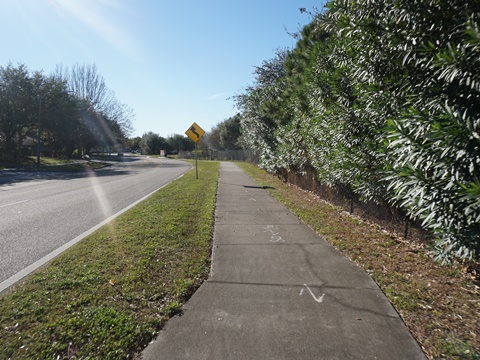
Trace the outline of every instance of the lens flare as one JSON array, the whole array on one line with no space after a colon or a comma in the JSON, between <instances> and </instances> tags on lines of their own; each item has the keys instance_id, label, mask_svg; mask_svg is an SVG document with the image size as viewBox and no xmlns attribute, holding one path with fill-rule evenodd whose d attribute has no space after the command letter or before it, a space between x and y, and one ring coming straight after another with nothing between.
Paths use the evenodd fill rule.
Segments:
<instances>
[{"instance_id":1,"label":"lens flare","mask_svg":"<svg viewBox=\"0 0 480 360\"><path fill-rule=\"evenodd\" d=\"M92 169L87 169L87 175L89 179L91 184L91 188L92 188L94 192L99 206L102 212L104 220L105 219L112 215L113 211L107 198L104 190L97 177L95 173Z\"/></svg>"}]
</instances>

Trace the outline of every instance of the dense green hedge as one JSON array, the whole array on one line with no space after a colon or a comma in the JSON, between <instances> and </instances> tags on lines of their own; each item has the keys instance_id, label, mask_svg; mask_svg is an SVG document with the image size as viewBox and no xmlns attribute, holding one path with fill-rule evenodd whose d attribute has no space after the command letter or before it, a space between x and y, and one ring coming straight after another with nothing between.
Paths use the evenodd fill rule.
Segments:
<instances>
[{"instance_id":1,"label":"dense green hedge","mask_svg":"<svg viewBox=\"0 0 480 360\"><path fill-rule=\"evenodd\" d=\"M443 262L453 257L471 259L480 257L480 36L480 1L400 0L360 1L335 0L328 3L324 12L314 14L313 20L298 35L298 41L295 49L278 51L275 57L256 68L256 82L236 98L242 113L241 129L243 146L257 151L262 159L261 166L272 172L286 171L300 173L313 166L320 183L349 191L362 199L395 206L436 234L436 253Z\"/></svg>"}]
</instances>

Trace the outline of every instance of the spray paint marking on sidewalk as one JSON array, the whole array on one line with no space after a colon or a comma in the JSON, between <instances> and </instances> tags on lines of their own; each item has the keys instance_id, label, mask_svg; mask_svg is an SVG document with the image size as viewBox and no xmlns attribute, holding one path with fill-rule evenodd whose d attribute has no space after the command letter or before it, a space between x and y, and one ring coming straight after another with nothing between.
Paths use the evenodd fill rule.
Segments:
<instances>
[{"instance_id":1,"label":"spray paint marking on sidewalk","mask_svg":"<svg viewBox=\"0 0 480 360\"><path fill-rule=\"evenodd\" d=\"M325 294L320 295L322 296L316 297L315 295L307 284L304 284L304 286L301 290L299 296L303 295L305 289L307 289L310 294L317 303L322 303L324 299Z\"/></svg>"},{"instance_id":2,"label":"spray paint marking on sidewalk","mask_svg":"<svg viewBox=\"0 0 480 360\"><path fill-rule=\"evenodd\" d=\"M271 234L270 242L271 241L276 243L283 242L287 241L281 237L279 232L277 232L275 231L279 229L279 226L277 225L268 225L264 227L264 232L270 232Z\"/></svg>"}]
</instances>

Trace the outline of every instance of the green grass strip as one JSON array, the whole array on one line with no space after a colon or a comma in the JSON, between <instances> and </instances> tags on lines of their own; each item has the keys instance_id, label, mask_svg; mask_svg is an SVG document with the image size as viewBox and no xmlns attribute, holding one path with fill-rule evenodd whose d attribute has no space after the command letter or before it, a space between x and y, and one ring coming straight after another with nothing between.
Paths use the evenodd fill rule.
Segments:
<instances>
[{"instance_id":1,"label":"green grass strip","mask_svg":"<svg viewBox=\"0 0 480 360\"><path fill-rule=\"evenodd\" d=\"M208 276L210 268L211 244L219 163L213 162L199 162L199 180L195 179L195 171L190 171L180 179L167 186L68 250L14 288L0 295L0 359L113 359L130 358L141 350L148 343L171 316L179 311L182 305Z\"/></svg>"}]
</instances>

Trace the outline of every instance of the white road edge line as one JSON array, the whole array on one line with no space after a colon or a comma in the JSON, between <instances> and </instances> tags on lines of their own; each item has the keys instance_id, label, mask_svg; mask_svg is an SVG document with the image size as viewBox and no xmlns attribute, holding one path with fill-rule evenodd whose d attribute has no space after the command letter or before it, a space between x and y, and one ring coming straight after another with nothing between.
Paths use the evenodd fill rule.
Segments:
<instances>
[{"instance_id":1,"label":"white road edge line","mask_svg":"<svg viewBox=\"0 0 480 360\"><path fill-rule=\"evenodd\" d=\"M75 238L71 240L47 255L33 263L9 278L0 283L0 293L7 289L11 286L31 273L69 248L84 238L108 223L118 216L125 212L172 182L178 180L185 175L183 174L174 179L169 183L162 186L145 196L98 224Z\"/></svg>"},{"instance_id":2,"label":"white road edge line","mask_svg":"<svg viewBox=\"0 0 480 360\"><path fill-rule=\"evenodd\" d=\"M0 205L0 208L11 206L27 202L30 200L23 200L25 201L20 201L13 203L2 205Z\"/></svg>"}]
</instances>

